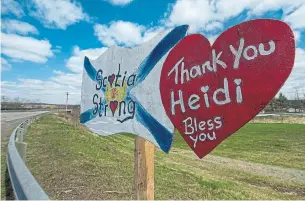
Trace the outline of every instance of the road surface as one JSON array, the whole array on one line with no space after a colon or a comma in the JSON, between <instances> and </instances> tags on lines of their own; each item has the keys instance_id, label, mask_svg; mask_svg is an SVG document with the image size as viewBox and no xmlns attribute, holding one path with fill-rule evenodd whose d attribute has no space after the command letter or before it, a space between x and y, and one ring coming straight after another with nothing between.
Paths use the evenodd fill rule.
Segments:
<instances>
[{"instance_id":1,"label":"road surface","mask_svg":"<svg viewBox=\"0 0 305 201\"><path fill-rule=\"evenodd\" d=\"M37 111L33 112L7 112L1 113L1 123L6 122L11 122L11 121L25 118L33 116L40 114L45 113L45 111Z\"/></svg>"},{"instance_id":2,"label":"road surface","mask_svg":"<svg viewBox=\"0 0 305 201\"><path fill-rule=\"evenodd\" d=\"M34 112L7 112L1 113L1 140L6 141L7 141L7 137L11 135L12 131L21 123L28 118L39 114L45 113L45 111L38 111Z\"/></svg>"}]
</instances>

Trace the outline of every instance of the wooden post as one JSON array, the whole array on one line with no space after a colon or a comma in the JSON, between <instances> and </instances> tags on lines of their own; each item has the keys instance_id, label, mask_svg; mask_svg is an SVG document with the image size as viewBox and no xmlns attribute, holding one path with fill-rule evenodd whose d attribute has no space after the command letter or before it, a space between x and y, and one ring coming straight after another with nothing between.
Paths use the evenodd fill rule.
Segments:
<instances>
[{"instance_id":1,"label":"wooden post","mask_svg":"<svg viewBox=\"0 0 305 201\"><path fill-rule=\"evenodd\" d=\"M136 195L136 199L141 200L154 200L154 150L155 148L153 144L143 138L137 136L135 142L135 183Z\"/></svg>"}]
</instances>

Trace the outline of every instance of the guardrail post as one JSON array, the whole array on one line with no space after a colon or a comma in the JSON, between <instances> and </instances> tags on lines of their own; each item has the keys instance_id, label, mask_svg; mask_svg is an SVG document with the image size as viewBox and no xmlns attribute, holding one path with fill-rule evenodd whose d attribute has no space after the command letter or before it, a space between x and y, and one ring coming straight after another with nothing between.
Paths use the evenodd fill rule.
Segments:
<instances>
[{"instance_id":1,"label":"guardrail post","mask_svg":"<svg viewBox=\"0 0 305 201\"><path fill-rule=\"evenodd\" d=\"M23 127L21 128L26 129L28 128L28 121L25 121L23 124Z\"/></svg>"},{"instance_id":2,"label":"guardrail post","mask_svg":"<svg viewBox=\"0 0 305 201\"><path fill-rule=\"evenodd\" d=\"M20 156L25 163L26 157L26 152L27 144L23 142L17 141L16 140L15 144Z\"/></svg>"},{"instance_id":3,"label":"guardrail post","mask_svg":"<svg viewBox=\"0 0 305 201\"><path fill-rule=\"evenodd\" d=\"M27 144L24 142L23 141L24 134L25 130L24 128L19 128L17 131L16 142L15 142L17 150L18 150L19 154L21 157L24 162L26 158L26 150Z\"/></svg>"},{"instance_id":4,"label":"guardrail post","mask_svg":"<svg viewBox=\"0 0 305 201\"><path fill-rule=\"evenodd\" d=\"M24 130L23 128L19 128L17 132L16 141L23 142L23 138Z\"/></svg>"}]
</instances>

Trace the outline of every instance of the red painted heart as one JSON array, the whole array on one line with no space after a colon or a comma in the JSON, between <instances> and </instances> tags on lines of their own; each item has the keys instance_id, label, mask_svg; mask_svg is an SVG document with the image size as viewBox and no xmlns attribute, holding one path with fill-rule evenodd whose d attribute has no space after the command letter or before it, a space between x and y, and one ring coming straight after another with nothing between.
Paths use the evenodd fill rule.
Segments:
<instances>
[{"instance_id":1,"label":"red painted heart","mask_svg":"<svg viewBox=\"0 0 305 201\"><path fill-rule=\"evenodd\" d=\"M118 106L118 101L114 100L116 101L110 101L110 108L112 112L112 113L114 117L114 114Z\"/></svg>"},{"instance_id":2,"label":"red painted heart","mask_svg":"<svg viewBox=\"0 0 305 201\"><path fill-rule=\"evenodd\" d=\"M204 36L197 34L187 36L176 45L170 52L164 64L161 72L160 89L162 102L168 116L184 138L187 143L201 159L226 138L235 132L261 111L277 93L290 74L294 63L295 53L295 45L293 33L289 26L281 21L264 19L249 21L233 27L221 34L212 46Z\"/></svg>"},{"instance_id":3,"label":"red painted heart","mask_svg":"<svg viewBox=\"0 0 305 201\"><path fill-rule=\"evenodd\" d=\"M108 76L108 80L111 86L112 86L114 79L115 79L115 75L113 74Z\"/></svg>"}]
</instances>

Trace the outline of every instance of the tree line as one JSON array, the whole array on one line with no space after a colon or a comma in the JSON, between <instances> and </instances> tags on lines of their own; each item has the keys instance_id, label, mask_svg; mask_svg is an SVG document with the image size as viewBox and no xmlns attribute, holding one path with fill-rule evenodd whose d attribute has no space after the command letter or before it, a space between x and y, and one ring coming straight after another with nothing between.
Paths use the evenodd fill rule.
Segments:
<instances>
[{"instance_id":1,"label":"tree line","mask_svg":"<svg viewBox=\"0 0 305 201\"><path fill-rule=\"evenodd\" d=\"M295 98L292 100L288 100L288 98L282 93L280 93L278 97L274 97L266 107L265 110L267 112L301 112L305 110L305 93L301 95L298 93L296 93Z\"/></svg>"},{"instance_id":2,"label":"tree line","mask_svg":"<svg viewBox=\"0 0 305 201\"><path fill-rule=\"evenodd\" d=\"M41 101L39 99L31 100L23 98L18 97L12 98L2 95L1 98L1 110L8 110L25 109L26 107L26 106L34 104L41 104Z\"/></svg>"}]
</instances>

